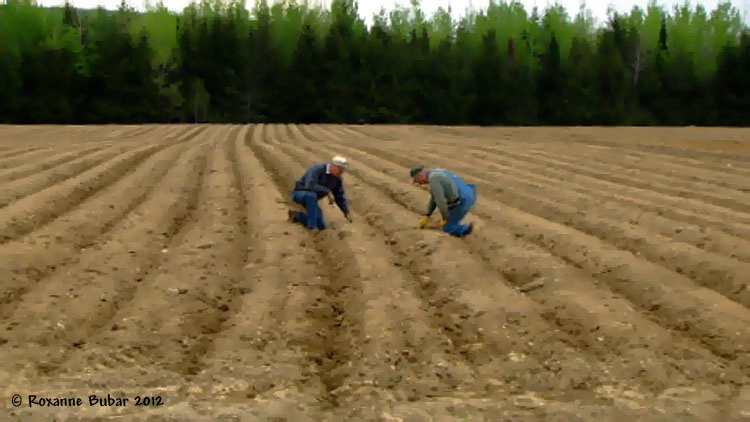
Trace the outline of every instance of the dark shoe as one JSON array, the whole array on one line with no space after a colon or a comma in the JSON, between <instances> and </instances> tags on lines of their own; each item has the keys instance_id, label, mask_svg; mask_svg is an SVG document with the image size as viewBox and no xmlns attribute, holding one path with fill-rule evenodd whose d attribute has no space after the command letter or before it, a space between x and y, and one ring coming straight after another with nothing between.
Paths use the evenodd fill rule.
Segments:
<instances>
[{"instance_id":1,"label":"dark shoe","mask_svg":"<svg viewBox=\"0 0 750 422\"><path fill-rule=\"evenodd\" d=\"M467 229L463 235L464 236L466 236L473 232L473 223L469 223Z\"/></svg>"},{"instance_id":2,"label":"dark shoe","mask_svg":"<svg viewBox=\"0 0 750 422\"><path fill-rule=\"evenodd\" d=\"M288 210L288 222L293 223L298 221L297 216L298 218L298 211L292 210Z\"/></svg>"}]
</instances>

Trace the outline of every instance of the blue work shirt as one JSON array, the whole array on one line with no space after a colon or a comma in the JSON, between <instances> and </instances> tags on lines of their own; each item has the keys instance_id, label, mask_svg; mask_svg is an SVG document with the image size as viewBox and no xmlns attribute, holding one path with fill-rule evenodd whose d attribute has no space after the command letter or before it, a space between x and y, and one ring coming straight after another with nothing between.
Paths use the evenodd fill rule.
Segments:
<instances>
[{"instance_id":1,"label":"blue work shirt","mask_svg":"<svg viewBox=\"0 0 750 422\"><path fill-rule=\"evenodd\" d=\"M330 174L330 164L324 163L315 163L307 169L303 175L295 183L294 191L310 191L316 193L319 201L330 192L334 195L335 201L338 206L344 214L349 214L349 210L348 203L343 186L343 182L341 178Z\"/></svg>"}]
</instances>

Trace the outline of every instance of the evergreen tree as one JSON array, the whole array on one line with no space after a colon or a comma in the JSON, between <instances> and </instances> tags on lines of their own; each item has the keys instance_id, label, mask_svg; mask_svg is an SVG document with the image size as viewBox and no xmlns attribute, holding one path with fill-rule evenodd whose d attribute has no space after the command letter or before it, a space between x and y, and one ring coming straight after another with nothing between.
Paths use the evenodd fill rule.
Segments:
<instances>
[{"instance_id":1,"label":"evergreen tree","mask_svg":"<svg viewBox=\"0 0 750 422\"><path fill-rule=\"evenodd\" d=\"M745 125L750 124L750 37L738 11L725 1L709 14L699 6L678 8L671 16L655 4L623 14L613 14L604 28L596 28L584 8L571 20L558 6L527 13L519 3L489 5L487 10L455 19L447 9L427 18L415 0L408 7L378 14L368 28L352 0L335 0L329 11L293 0L268 6L267 0L258 0L250 12L238 0L192 3L180 13L171 13L161 4L140 13L122 3L117 11L75 9L69 2L58 8L45 8L26 0L10 0L0 6L0 123L278 122L393 123L512 125L558 124Z\"/></svg>"}]
</instances>

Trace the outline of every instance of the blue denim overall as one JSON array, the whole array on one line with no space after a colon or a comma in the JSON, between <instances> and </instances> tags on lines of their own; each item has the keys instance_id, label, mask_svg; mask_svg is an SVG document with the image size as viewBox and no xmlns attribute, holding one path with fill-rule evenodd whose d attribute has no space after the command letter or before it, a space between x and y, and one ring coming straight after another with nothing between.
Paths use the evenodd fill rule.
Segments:
<instances>
[{"instance_id":1,"label":"blue denim overall","mask_svg":"<svg viewBox=\"0 0 750 422\"><path fill-rule=\"evenodd\" d=\"M461 220L466 216L476 203L476 189L474 184L468 184L451 172L442 169L434 171L439 171L450 177L458 187L459 194L460 198L457 204L449 206L449 214L443 229L443 231L452 235L460 237L466 234L469 229L469 224L461 224Z\"/></svg>"},{"instance_id":2,"label":"blue denim overall","mask_svg":"<svg viewBox=\"0 0 750 422\"><path fill-rule=\"evenodd\" d=\"M298 212L294 220L309 229L316 228L320 230L325 230L326 226L323 211L318 204L319 200L315 192L305 191L292 191L292 200L296 203L301 205L305 208L306 212Z\"/></svg>"}]
</instances>

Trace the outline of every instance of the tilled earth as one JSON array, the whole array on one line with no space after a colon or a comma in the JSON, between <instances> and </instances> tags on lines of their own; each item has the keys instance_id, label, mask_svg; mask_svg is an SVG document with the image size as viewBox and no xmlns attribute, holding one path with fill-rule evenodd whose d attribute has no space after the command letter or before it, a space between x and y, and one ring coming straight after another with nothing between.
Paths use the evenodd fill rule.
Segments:
<instances>
[{"instance_id":1,"label":"tilled earth","mask_svg":"<svg viewBox=\"0 0 750 422\"><path fill-rule=\"evenodd\" d=\"M342 420L393 421L611 420L750 421L750 141L750 130L683 128L466 128L403 126L286 125L148 125L144 126L7 126L0 129L0 373L3 407L11 417L83 420L124 416L130 419ZM478 188L479 198L467 221L475 221L475 232L464 240L414 227L429 198L427 190L409 183L408 169L415 164L451 169ZM292 184L308 165L343 153L352 163L344 178L355 221L347 224L339 210L321 201L330 230L312 233L285 221ZM80 406L29 406L29 398L82 398ZM123 406L90 404L90 396L130 399Z\"/></svg>"}]
</instances>

